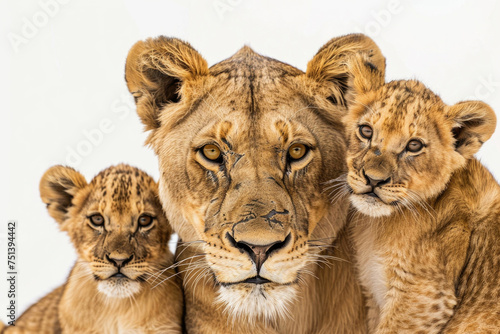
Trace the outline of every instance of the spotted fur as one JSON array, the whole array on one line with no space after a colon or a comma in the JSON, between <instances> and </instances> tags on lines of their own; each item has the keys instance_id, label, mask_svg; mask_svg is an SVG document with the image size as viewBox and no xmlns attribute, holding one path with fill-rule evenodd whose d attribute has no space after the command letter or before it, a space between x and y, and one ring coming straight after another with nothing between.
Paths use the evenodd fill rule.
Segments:
<instances>
[{"instance_id":1,"label":"spotted fur","mask_svg":"<svg viewBox=\"0 0 500 334\"><path fill-rule=\"evenodd\" d=\"M188 44L176 39L163 37L139 42L129 52L126 68L126 78L129 89L136 99L138 113L150 134L147 142L158 154L160 170L160 198L169 219L184 243L178 250L182 273L187 308L186 323L189 333L330 333L333 329L339 333L361 333L365 331L365 312L359 286L355 280L344 229L347 206L342 200L332 207L328 194L337 195L336 189L325 191L328 181L336 178L345 170L343 128L340 120L345 110L345 90L348 76L343 61L347 55L363 52L382 69L385 60L374 42L364 35L347 35L328 42L310 62L305 73L291 66L258 54L246 46L231 57L209 68L205 60ZM301 161L291 162L288 151L293 143L301 143L310 148ZM203 157L202 149L207 144L216 145L223 154L216 164ZM265 249L254 254L252 249Z\"/></svg>"},{"instance_id":2,"label":"spotted fur","mask_svg":"<svg viewBox=\"0 0 500 334\"><path fill-rule=\"evenodd\" d=\"M364 57L355 57L349 64L352 73L348 115L344 119L349 143L347 157L349 171L347 181L351 194L351 202L358 211L351 220L361 281L368 297L370 328L375 333L498 333L500 326L500 205L500 187L489 172L473 156L483 143L490 138L495 128L496 118L492 109L483 102L468 101L449 106L421 83L414 80L384 82L382 74ZM413 152L408 144L413 140L419 140L424 146ZM365 125L372 129L371 138L365 136L362 130Z\"/></svg>"},{"instance_id":3,"label":"spotted fur","mask_svg":"<svg viewBox=\"0 0 500 334\"><path fill-rule=\"evenodd\" d=\"M160 271L173 264L173 255L167 246L171 233L171 228L163 213L158 197L157 183L148 175L139 169L122 164L104 169L88 184L83 176L72 168L60 166L51 167L43 176L40 183L40 193L49 213L59 224L61 230L67 232L78 254L78 259L71 272L66 283L43 298L26 311L17 321L15 327L7 327L6 333L181 333L183 301L182 293L173 270ZM149 226L139 226L138 219L143 213L155 218ZM90 217L98 213L104 217L103 227L94 225ZM174 277L153 288L159 282L169 277Z\"/></svg>"}]
</instances>

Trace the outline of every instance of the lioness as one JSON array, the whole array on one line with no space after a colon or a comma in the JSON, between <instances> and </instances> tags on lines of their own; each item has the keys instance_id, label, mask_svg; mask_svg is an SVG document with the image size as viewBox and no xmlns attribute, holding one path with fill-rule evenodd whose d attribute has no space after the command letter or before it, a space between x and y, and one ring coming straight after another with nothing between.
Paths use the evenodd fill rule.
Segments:
<instances>
[{"instance_id":1,"label":"lioness","mask_svg":"<svg viewBox=\"0 0 500 334\"><path fill-rule=\"evenodd\" d=\"M291 66L258 54L246 46L230 58L209 68L201 55L188 44L177 39L162 37L139 42L130 50L126 65L126 82L136 101L138 114L150 133L147 142L159 157L160 179L160 197L167 216L183 242L178 249L178 261L185 291L187 329L189 333L362 333L366 331L364 302L354 272L344 227L348 208L348 201L340 201L333 207L329 201L338 194L338 189L325 189L329 182L345 172L345 145L341 118L345 112L345 93L348 74L343 62L347 55L364 53L382 70L386 62L375 42L363 35L348 35L328 41L309 63L305 73Z\"/></svg>"},{"instance_id":2,"label":"lioness","mask_svg":"<svg viewBox=\"0 0 500 334\"><path fill-rule=\"evenodd\" d=\"M167 267L173 263L173 255L167 246L171 233L171 228L163 213L158 197L158 186L151 177L139 169L122 164L102 170L89 184L80 173L69 167L53 166L43 176L40 183L41 198L47 205L48 212L60 225L60 229L68 233L77 251L78 259L65 284L56 289L28 309L16 322L14 327L7 327L4 333L83 333L181 333L183 298L180 285L175 279L173 269L161 274L160 269ZM154 281L172 277L154 289Z\"/></svg>"},{"instance_id":3,"label":"lioness","mask_svg":"<svg viewBox=\"0 0 500 334\"><path fill-rule=\"evenodd\" d=\"M353 229L361 280L369 298L371 328L377 333L498 333L500 329L500 187L491 174L473 156L494 131L497 117L491 108L483 102L468 101L449 106L421 83L414 80L384 82L383 73L367 57L355 57L350 67L352 75L349 113L344 120L349 141L347 160L349 171L347 179L352 205L363 214L354 217Z\"/></svg>"}]
</instances>

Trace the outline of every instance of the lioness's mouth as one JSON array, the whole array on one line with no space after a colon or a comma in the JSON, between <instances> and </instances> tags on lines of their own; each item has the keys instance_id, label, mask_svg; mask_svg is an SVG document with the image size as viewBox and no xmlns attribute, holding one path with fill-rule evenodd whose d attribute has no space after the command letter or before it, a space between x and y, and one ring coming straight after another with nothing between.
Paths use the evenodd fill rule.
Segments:
<instances>
[{"instance_id":1,"label":"lioness's mouth","mask_svg":"<svg viewBox=\"0 0 500 334\"><path fill-rule=\"evenodd\" d=\"M118 272L113 275L108 278L127 278L129 277L120 272Z\"/></svg>"},{"instance_id":2,"label":"lioness's mouth","mask_svg":"<svg viewBox=\"0 0 500 334\"><path fill-rule=\"evenodd\" d=\"M225 287L233 285L246 283L251 284L256 284L258 285L268 283L273 283L273 282L269 280L258 275L259 276L252 277L242 281L226 283L221 282L220 284Z\"/></svg>"},{"instance_id":3,"label":"lioness's mouth","mask_svg":"<svg viewBox=\"0 0 500 334\"><path fill-rule=\"evenodd\" d=\"M380 199L380 197L373 191L365 193L362 195L366 195L371 197Z\"/></svg>"},{"instance_id":4,"label":"lioness's mouth","mask_svg":"<svg viewBox=\"0 0 500 334\"><path fill-rule=\"evenodd\" d=\"M260 276L256 276L256 277L249 278L242 282L243 283L259 284L270 283L271 281Z\"/></svg>"}]
</instances>

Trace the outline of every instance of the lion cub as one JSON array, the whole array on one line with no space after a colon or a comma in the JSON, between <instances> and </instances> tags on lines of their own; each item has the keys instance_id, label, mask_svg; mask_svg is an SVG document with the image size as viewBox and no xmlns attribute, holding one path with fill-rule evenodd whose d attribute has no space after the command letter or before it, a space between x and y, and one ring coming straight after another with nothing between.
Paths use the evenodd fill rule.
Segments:
<instances>
[{"instance_id":1,"label":"lion cub","mask_svg":"<svg viewBox=\"0 0 500 334\"><path fill-rule=\"evenodd\" d=\"M361 281L368 298L370 326L374 333L498 333L500 329L500 186L484 166L472 156L494 132L496 120L493 110L483 102L469 101L449 106L421 83L415 80L384 83L383 73L361 56L348 64L352 72L348 114L344 118L348 140L347 162L348 166L347 186L352 204L359 213L353 215L351 223Z\"/></svg>"},{"instance_id":2,"label":"lion cub","mask_svg":"<svg viewBox=\"0 0 500 334\"><path fill-rule=\"evenodd\" d=\"M173 264L173 254L169 251L168 242L172 231L159 203L157 185L151 177L139 169L122 164L108 168L101 172L88 184L80 173L69 167L53 166L43 176L40 183L41 197L50 214L69 235L77 251L78 259L65 284L54 290L26 311L17 321L15 327L8 327L5 333L180 333L183 302L182 291L175 277L167 280L153 289L158 282L174 274L173 270L169 270L157 277L153 275Z\"/></svg>"}]
</instances>

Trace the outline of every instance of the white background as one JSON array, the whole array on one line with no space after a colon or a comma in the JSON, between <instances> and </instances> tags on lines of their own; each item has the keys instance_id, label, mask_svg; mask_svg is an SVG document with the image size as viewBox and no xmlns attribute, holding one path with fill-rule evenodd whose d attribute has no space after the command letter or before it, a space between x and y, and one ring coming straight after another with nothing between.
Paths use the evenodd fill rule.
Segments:
<instances>
[{"instance_id":1,"label":"white background","mask_svg":"<svg viewBox=\"0 0 500 334\"><path fill-rule=\"evenodd\" d=\"M500 2L486 0L350 1L292 1L218 0L190 1L144 0L140 1L96 0L66 0L57 7L42 5L50 0L34 1L2 0L0 4L0 99L1 103L0 132L1 152L0 197L0 317L5 323L7 302L5 234L7 219L18 219L18 309L21 313L31 304L64 281L75 259L75 254L67 236L58 230L57 225L48 215L39 197L38 184L43 172L54 164L69 164L81 171L89 180L101 169L121 161L140 167L158 178L156 159L151 150L143 146L145 136L124 83L124 64L128 50L137 40L162 34L186 39L205 57L210 65L229 57L246 43L259 52L305 70L307 63L321 46L333 37L352 32L362 32L372 36L387 58L387 79L418 78L451 104L469 98L482 99L500 112ZM500 130L486 143L478 155L496 176L500 178ZM84 131L95 133L95 144L89 144ZM82 151L79 158L70 155L70 151ZM108 123L103 134L101 127L103 121Z\"/></svg>"}]
</instances>

